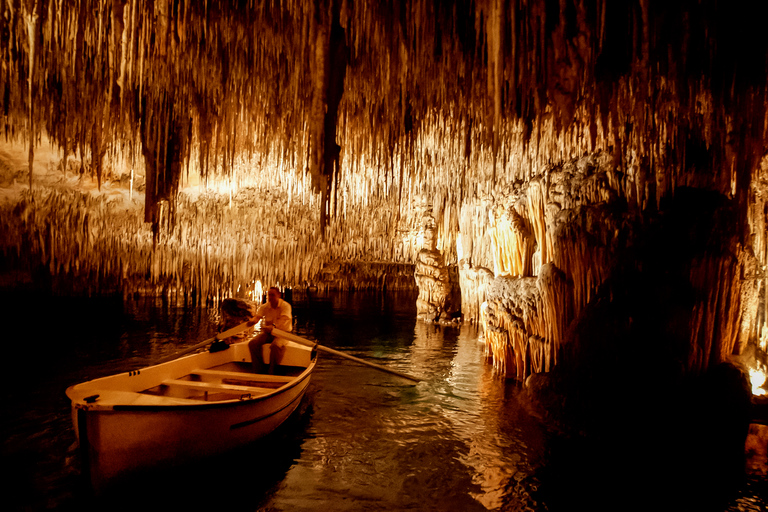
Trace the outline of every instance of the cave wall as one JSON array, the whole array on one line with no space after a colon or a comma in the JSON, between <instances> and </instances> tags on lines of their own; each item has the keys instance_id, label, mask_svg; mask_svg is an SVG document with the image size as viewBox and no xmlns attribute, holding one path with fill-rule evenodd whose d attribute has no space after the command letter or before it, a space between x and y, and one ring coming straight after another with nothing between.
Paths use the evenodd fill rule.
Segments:
<instances>
[{"instance_id":1,"label":"cave wall","mask_svg":"<svg viewBox=\"0 0 768 512\"><path fill-rule=\"evenodd\" d=\"M643 346L664 339L662 346L677 347L678 352L662 355L663 350L652 350L658 357L675 361L682 373L701 373L758 343L758 287L764 277L752 248L741 243L737 230L739 214L733 199L710 190L682 187L651 211L639 209L615 187L614 169L598 158L588 157L551 168L545 180L533 181L514 191L497 206L494 234L497 253L495 277L487 284L484 320L489 354L499 372L522 381L531 374L551 370L567 353L574 361L582 359L583 346L567 347L590 307L601 301L618 302L620 297L633 296L622 313L629 324L648 325L647 339L626 340L617 335L612 338L618 345ZM606 336L594 322L590 335L596 339ZM531 255L531 233L536 233L534 245L543 248ZM615 312L604 320L608 326L617 320ZM538 257L547 261L537 269ZM680 313L669 317L672 308Z\"/></svg>"},{"instance_id":2,"label":"cave wall","mask_svg":"<svg viewBox=\"0 0 768 512\"><path fill-rule=\"evenodd\" d=\"M1 272L5 286L29 286L57 294L94 295L113 293L163 294L181 301L210 301L232 296L247 297L259 280L263 287L274 285L324 290L415 289L413 262L420 238L420 214L411 221L403 218L398 236L392 237L385 224L357 225L334 243L322 239L317 208L309 194L304 202L272 184L240 187L234 193L227 182L217 186L190 185L182 188L173 205L162 203L158 209L162 229L154 233L144 216L144 180L120 169L105 174L100 188L75 159L71 158L66 172L60 173L60 152L48 150L36 169L37 185L31 189L21 184L27 177L22 146L0 143L2 173L0 210L3 265ZM375 203L381 216L386 215L387 206ZM340 229L337 223L331 223L330 232Z\"/></svg>"},{"instance_id":3,"label":"cave wall","mask_svg":"<svg viewBox=\"0 0 768 512\"><path fill-rule=\"evenodd\" d=\"M725 232L705 201L686 201L694 219L709 218L693 235L684 224L671 239L710 233L714 241L673 260L675 276L692 289L689 349L682 362L692 372L764 342L766 241L765 168L768 42L762 35L759 0L746 0L723 7L719 1L496 0L408 1L299 0L265 3L125 0L17 0L0 5L0 93L5 141L24 144L28 189L3 204L3 251L6 267L40 264L54 276L67 272L133 289L170 287L223 296L248 288L256 280L298 286L360 261L374 265L416 265L422 246L424 211L432 211L435 245L445 265L457 268L465 319L486 319L489 355L501 372L519 378L556 364L572 322L628 273L628 261L645 262L630 250L655 239L655 226L676 215L678 191L692 189L721 198L731 224ZM48 137L58 150L60 171L66 178L71 158L80 177L72 192L52 189L34 165ZM116 182L136 196L122 203L105 192Z\"/></svg>"}]
</instances>

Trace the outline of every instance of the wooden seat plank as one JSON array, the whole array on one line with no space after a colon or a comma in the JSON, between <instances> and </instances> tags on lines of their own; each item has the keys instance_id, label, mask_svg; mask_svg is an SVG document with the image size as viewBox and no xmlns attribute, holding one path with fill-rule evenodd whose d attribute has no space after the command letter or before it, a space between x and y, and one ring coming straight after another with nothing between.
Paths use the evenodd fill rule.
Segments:
<instances>
[{"instance_id":1,"label":"wooden seat plank","mask_svg":"<svg viewBox=\"0 0 768 512\"><path fill-rule=\"evenodd\" d=\"M181 398L160 396L136 392L114 391L110 390L100 393L96 402L100 405L135 405L139 406L154 405L168 406L169 405L184 405L199 404L200 400Z\"/></svg>"},{"instance_id":2,"label":"wooden seat plank","mask_svg":"<svg viewBox=\"0 0 768 512\"><path fill-rule=\"evenodd\" d=\"M198 369L191 373L193 375L216 377L223 379L242 380L256 382L271 382L286 383L295 379L295 377L289 376L249 373L218 370Z\"/></svg>"},{"instance_id":3,"label":"wooden seat plank","mask_svg":"<svg viewBox=\"0 0 768 512\"><path fill-rule=\"evenodd\" d=\"M180 380L167 380L162 382L163 385L170 386L181 387L203 391L214 392L250 393L252 395L263 395L274 391L274 389L268 388L263 388L252 386L246 386L227 384L214 383L194 381Z\"/></svg>"}]
</instances>

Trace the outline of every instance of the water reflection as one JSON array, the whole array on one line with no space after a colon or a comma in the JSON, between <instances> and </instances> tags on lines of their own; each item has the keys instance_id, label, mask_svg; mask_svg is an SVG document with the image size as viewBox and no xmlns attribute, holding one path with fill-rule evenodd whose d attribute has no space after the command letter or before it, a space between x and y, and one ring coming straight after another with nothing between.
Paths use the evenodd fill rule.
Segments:
<instances>
[{"instance_id":1,"label":"water reflection","mask_svg":"<svg viewBox=\"0 0 768 512\"><path fill-rule=\"evenodd\" d=\"M376 362L424 379L417 385L405 380L342 360L322 359L314 379L313 414L307 438L302 445L302 458L288 473L279 490L264 503L264 508L279 510L314 510L329 503L337 510L484 510L488 509L533 510L538 506L531 496L532 481L527 444L518 438L510 438L509 432L538 437L538 427L529 421L520 432L519 411L501 412L498 408L507 400L505 385L494 378L482 361L482 349L474 327L446 328L409 321L410 331L398 331L360 341L350 352L363 357L378 356ZM340 346L351 345L343 339L336 340ZM479 401L481 394L490 400L487 404Z\"/></svg>"},{"instance_id":2,"label":"water reflection","mask_svg":"<svg viewBox=\"0 0 768 512\"><path fill-rule=\"evenodd\" d=\"M484 348L473 325L452 328L416 323L413 296L352 294L295 306L297 333L318 339L328 346L424 379L420 384L323 354L300 410L276 433L244 449L170 472L141 475L137 484L101 498L92 498L80 487L79 464L64 388L76 382L141 367L213 335L216 323L215 310L170 307L162 302L58 302L52 305L50 327L31 331L25 327L38 320L21 306L6 318L11 338L25 341L8 345L8 361L29 361L30 346L34 352L33 377L25 365L16 365L2 374L2 418L3 508L12 510L168 508L295 511L312 510L422 510L426 511L523 510L555 510L553 495L568 506L567 490L556 486L569 476L546 480L547 452L552 444L518 401L516 385L498 380L484 361ZM760 506L766 503L747 487L735 510L752 500ZM616 454L616 468L629 464ZM583 468L581 458L569 467ZM547 483L548 496L540 493Z\"/></svg>"},{"instance_id":3,"label":"water reflection","mask_svg":"<svg viewBox=\"0 0 768 512\"><path fill-rule=\"evenodd\" d=\"M424 324L417 324L415 338L415 346L442 347L441 353L435 353L433 359L449 361L444 381L440 375L437 380L439 388L435 393L445 417L450 420L452 432L467 448L460 460L472 477L472 483L480 488L469 495L487 509L511 508L523 510L535 504L528 491L536 489L535 480L531 477L533 456L522 439L528 439L530 444L541 448L543 443L539 429L516 407L507 408L514 400L515 386L508 386L494 377L490 367L483 363L483 347L478 341L478 331L474 325L465 325L458 329L445 328Z\"/></svg>"}]
</instances>

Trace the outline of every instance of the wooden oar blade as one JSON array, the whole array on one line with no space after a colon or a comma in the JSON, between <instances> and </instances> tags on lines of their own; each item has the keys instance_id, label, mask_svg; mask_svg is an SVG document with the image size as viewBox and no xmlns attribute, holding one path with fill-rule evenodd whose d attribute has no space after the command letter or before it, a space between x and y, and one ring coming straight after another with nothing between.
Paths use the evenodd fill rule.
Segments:
<instances>
[{"instance_id":1,"label":"wooden oar blade","mask_svg":"<svg viewBox=\"0 0 768 512\"><path fill-rule=\"evenodd\" d=\"M273 336L281 337L300 344L308 346L317 347L318 350L362 364L378 370L386 372L414 382L421 382L421 379L380 365L366 361L362 359L334 350L311 341L286 331L275 328L272 331Z\"/></svg>"}]
</instances>

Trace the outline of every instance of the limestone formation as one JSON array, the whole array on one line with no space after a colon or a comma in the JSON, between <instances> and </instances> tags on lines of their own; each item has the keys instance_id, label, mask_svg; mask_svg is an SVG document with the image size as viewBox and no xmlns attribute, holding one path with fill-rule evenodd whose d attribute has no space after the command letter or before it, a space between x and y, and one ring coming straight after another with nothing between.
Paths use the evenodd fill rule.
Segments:
<instances>
[{"instance_id":1,"label":"limestone formation","mask_svg":"<svg viewBox=\"0 0 768 512\"><path fill-rule=\"evenodd\" d=\"M0 237L5 282L41 279L70 293L155 292L206 299L247 293L255 284L320 285L318 277L344 289L384 282L401 286L408 265L430 280L418 307L428 316L458 311L445 283L460 283L464 317L474 321L485 315L492 341L489 352L500 372L517 376L553 367L569 338L565 331L599 300L609 300L632 265L680 278L693 293L683 367L697 373L747 349L764 360L767 321L766 148L768 140L768 46L760 16L748 16L741 4L724 9L717 1L479 0L473 2L309 0L254 2L32 0L0 2L0 100L4 145ZM435 253L423 252L418 236L427 203L434 221ZM490 291L508 289L495 281L517 281L522 297L502 301ZM338 264L341 272L366 267L360 282L325 271ZM662 260L654 259L645 241L658 240ZM50 140L57 156L40 168ZM538 308L513 314L512 307ZM682 203L691 215L679 216Z\"/></svg>"},{"instance_id":2,"label":"limestone formation","mask_svg":"<svg viewBox=\"0 0 768 512\"><path fill-rule=\"evenodd\" d=\"M419 290L416 306L418 318L427 321L449 323L460 314L461 310L460 300L457 296L457 275L454 268L445 264L444 257L437 249L434 220L430 213L426 213L424 218L423 239L423 247L418 253L414 276Z\"/></svg>"}]
</instances>

